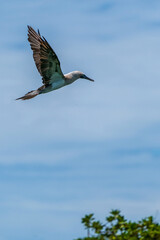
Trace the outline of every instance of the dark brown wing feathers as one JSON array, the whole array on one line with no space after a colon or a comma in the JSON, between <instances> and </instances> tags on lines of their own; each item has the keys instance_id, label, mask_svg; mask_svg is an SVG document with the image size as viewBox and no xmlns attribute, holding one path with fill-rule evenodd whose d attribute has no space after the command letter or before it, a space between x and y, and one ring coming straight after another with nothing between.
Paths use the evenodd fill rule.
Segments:
<instances>
[{"instance_id":1,"label":"dark brown wing feathers","mask_svg":"<svg viewBox=\"0 0 160 240\"><path fill-rule=\"evenodd\" d=\"M51 47L47 41L43 36L42 38L38 29L38 33L34 31L34 30L32 27L28 26L28 41L30 42L31 48L33 51L33 57L38 70L42 77L43 81L44 84L46 85L50 84L50 80L52 76L52 83L54 80L54 73L58 73L63 79L64 77L60 67L60 63L54 51Z\"/></svg>"}]
</instances>

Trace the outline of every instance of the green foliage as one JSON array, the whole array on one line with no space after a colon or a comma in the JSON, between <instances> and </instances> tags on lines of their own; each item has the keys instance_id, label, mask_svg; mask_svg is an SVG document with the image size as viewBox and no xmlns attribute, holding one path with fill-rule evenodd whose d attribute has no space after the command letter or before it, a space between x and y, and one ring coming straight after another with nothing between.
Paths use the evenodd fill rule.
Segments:
<instances>
[{"instance_id":1,"label":"green foliage","mask_svg":"<svg viewBox=\"0 0 160 240\"><path fill-rule=\"evenodd\" d=\"M119 210L112 210L107 218L106 216L106 221L103 225L100 221L96 221L93 214L86 215L82 220L83 225L84 225L87 230L87 237L83 238L79 238L75 240L160 240L160 224L156 223L153 218L152 216L148 217L137 222L135 222L127 221L121 214Z\"/></svg>"}]
</instances>

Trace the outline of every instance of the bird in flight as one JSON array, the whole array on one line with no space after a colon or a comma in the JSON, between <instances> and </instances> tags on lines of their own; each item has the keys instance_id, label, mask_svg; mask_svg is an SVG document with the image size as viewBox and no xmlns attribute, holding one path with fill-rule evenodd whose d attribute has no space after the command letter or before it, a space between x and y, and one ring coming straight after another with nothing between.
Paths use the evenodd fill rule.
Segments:
<instances>
[{"instance_id":1,"label":"bird in flight","mask_svg":"<svg viewBox=\"0 0 160 240\"><path fill-rule=\"evenodd\" d=\"M39 29L37 33L32 27L28 26L28 40L30 43L31 48L33 51L33 57L37 68L42 78L43 85L36 90L31 91L27 93L23 96L19 98L15 99L17 100L21 99L23 100L27 100L33 98L38 95L46 93L60 88L70 84L80 78L85 79L92 81L94 81L94 80L88 77L83 73L79 71L74 71L67 74L63 74L63 73L60 66L60 62L56 54L47 41L42 35L42 38L39 31Z\"/></svg>"}]
</instances>

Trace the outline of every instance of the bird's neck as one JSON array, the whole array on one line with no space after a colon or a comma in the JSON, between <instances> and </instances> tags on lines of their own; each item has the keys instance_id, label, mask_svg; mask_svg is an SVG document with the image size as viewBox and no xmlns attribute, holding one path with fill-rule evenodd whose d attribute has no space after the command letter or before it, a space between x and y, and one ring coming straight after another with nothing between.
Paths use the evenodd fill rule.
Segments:
<instances>
[{"instance_id":1,"label":"bird's neck","mask_svg":"<svg viewBox=\"0 0 160 240\"><path fill-rule=\"evenodd\" d=\"M75 75L74 72L70 72L70 73L64 75L65 77L65 79L66 85L70 84L77 80L79 77L80 76Z\"/></svg>"}]
</instances>

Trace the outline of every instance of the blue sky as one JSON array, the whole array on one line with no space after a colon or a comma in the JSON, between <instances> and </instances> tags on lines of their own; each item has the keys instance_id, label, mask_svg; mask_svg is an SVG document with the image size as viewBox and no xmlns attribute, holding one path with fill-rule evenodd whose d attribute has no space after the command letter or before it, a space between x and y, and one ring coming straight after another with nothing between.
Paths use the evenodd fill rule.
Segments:
<instances>
[{"instance_id":1,"label":"blue sky","mask_svg":"<svg viewBox=\"0 0 160 240\"><path fill-rule=\"evenodd\" d=\"M112 208L119 208L128 219L138 219L152 214L160 221L160 194L159 190L160 182L159 172L160 164L160 37L160 2L156 0L133 0L110 1L96 0L66 1L62 0L52 1L48 0L22 1L13 1L1 2L0 19L1 36L0 41L0 71L1 79L0 83L1 93L0 107L1 111L0 126L1 131L0 140L0 240L36 240L50 239L69 240L86 235L80 222L85 213L94 212L102 221ZM42 95L29 101L14 101L14 99L21 96L28 91L38 88L41 84L41 79L35 67L27 37L27 25L38 28L55 50L61 62L62 69L64 73L74 70L79 70L95 80L94 84L88 81L80 80L73 84L57 91Z\"/></svg>"}]
</instances>

